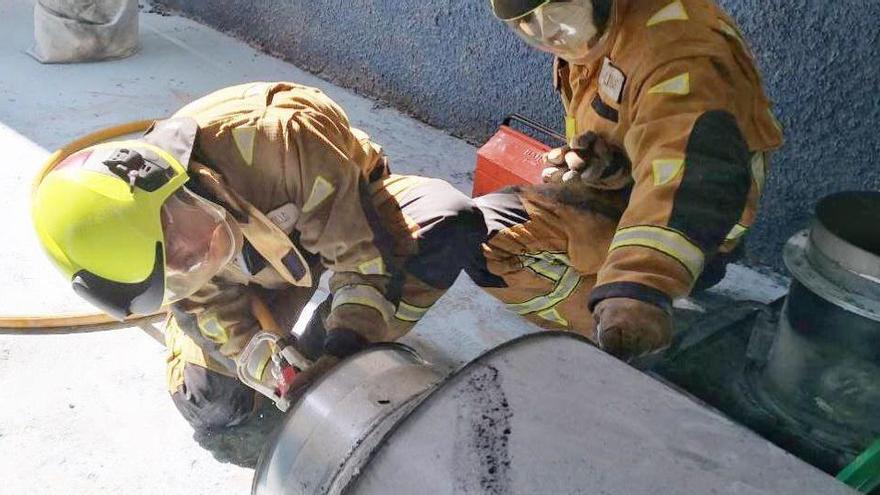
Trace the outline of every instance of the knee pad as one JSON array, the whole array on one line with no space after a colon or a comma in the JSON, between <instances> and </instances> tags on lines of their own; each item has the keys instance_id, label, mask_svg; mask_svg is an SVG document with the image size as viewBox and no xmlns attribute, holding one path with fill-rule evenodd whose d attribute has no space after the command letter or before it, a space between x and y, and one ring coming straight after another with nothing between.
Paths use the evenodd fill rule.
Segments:
<instances>
[{"instance_id":1,"label":"knee pad","mask_svg":"<svg viewBox=\"0 0 880 495\"><path fill-rule=\"evenodd\" d=\"M480 253L481 245L486 236L486 229L482 214L475 206L469 204L453 210L444 210L442 217L422 232L418 240L418 254L407 261L406 270L424 282L436 288L447 289L454 283L460 272L472 263L472 259Z\"/></svg>"}]
</instances>

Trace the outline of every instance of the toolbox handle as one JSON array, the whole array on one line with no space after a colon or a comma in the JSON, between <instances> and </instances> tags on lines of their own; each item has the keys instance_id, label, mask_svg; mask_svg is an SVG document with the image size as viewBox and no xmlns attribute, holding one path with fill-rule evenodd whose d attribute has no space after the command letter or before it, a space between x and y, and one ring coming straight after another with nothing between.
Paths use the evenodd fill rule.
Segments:
<instances>
[{"instance_id":1,"label":"toolbox handle","mask_svg":"<svg viewBox=\"0 0 880 495\"><path fill-rule=\"evenodd\" d=\"M563 136L545 125L531 119L520 114L511 114L502 121L502 125L509 127L512 122L515 121L533 130L544 134L554 139L562 142L563 144L567 144L567 139Z\"/></svg>"}]
</instances>

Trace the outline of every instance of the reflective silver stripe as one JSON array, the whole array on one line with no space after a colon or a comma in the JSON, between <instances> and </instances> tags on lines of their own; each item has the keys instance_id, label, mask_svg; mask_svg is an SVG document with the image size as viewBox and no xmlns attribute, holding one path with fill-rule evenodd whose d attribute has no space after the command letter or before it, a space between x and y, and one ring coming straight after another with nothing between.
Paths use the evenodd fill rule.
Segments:
<instances>
[{"instance_id":1,"label":"reflective silver stripe","mask_svg":"<svg viewBox=\"0 0 880 495\"><path fill-rule=\"evenodd\" d=\"M614 237L609 252L623 247L636 246L651 248L661 252L681 262L694 278L698 277L703 268L705 257L701 249L680 233L669 229L651 226L636 226L619 230Z\"/></svg>"},{"instance_id":2,"label":"reflective silver stripe","mask_svg":"<svg viewBox=\"0 0 880 495\"><path fill-rule=\"evenodd\" d=\"M541 260L542 261L536 261L526 266L539 274L546 277L554 282L558 282L564 275L567 267L560 265L558 265Z\"/></svg>"},{"instance_id":3,"label":"reflective silver stripe","mask_svg":"<svg viewBox=\"0 0 880 495\"><path fill-rule=\"evenodd\" d=\"M531 253L519 256L521 262L525 268L528 268L545 277L555 282L559 282L564 275L570 264L569 258L562 253L541 252L539 253Z\"/></svg>"},{"instance_id":4,"label":"reflective silver stripe","mask_svg":"<svg viewBox=\"0 0 880 495\"><path fill-rule=\"evenodd\" d=\"M395 307L375 288L368 285L348 285L337 290L333 295L332 310L336 310L340 306L347 304L354 304L369 307L378 311L382 316L384 320L388 321L395 314Z\"/></svg>"},{"instance_id":5,"label":"reflective silver stripe","mask_svg":"<svg viewBox=\"0 0 880 495\"><path fill-rule=\"evenodd\" d=\"M537 297L522 303L513 303L507 304L508 308L521 315L547 310L551 308L571 295L580 283L581 277L575 270L569 267L565 272L551 293Z\"/></svg>"},{"instance_id":6,"label":"reflective silver stripe","mask_svg":"<svg viewBox=\"0 0 880 495\"><path fill-rule=\"evenodd\" d=\"M401 320L411 322L417 322L426 314L430 307L422 307L411 305L401 300L399 303L395 317Z\"/></svg>"}]
</instances>

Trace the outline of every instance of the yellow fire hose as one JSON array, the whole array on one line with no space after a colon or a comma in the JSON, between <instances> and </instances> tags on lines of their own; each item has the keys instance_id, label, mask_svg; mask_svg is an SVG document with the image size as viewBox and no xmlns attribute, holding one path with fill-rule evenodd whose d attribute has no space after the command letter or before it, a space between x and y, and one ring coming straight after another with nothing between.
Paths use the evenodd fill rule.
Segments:
<instances>
[{"instance_id":1,"label":"yellow fire hose","mask_svg":"<svg viewBox=\"0 0 880 495\"><path fill-rule=\"evenodd\" d=\"M119 325L107 328L100 325L123 324L134 324L148 320L152 320L166 313L164 309L154 314L138 316L119 322L110 316L100 312L85 314L57 315L0 316L0 333L11 333L22 334L26 333L37 334L71 331L81 332L86 331L100 331L119 327ZM42 180L56 165L75 152L92 145L115 138L144 131L155 121L152 120L142 120L123 124L99 130L76 140L53 152L44 164L35 179L32 190L32 195ZM84 330L84 327L94 327L94 329Z\"/></svg>"}]
</instances>

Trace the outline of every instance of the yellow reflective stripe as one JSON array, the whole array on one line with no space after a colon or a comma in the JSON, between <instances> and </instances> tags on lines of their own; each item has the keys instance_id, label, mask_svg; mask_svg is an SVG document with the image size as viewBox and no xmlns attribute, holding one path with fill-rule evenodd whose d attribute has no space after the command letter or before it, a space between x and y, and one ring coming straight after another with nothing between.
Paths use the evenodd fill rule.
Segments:
<instances>
[{"instance_id":1,"label":"yellow reflective stripe","mask_svg":"<svg viewBox=\"0 0 880 495\"><path fill-rule=\"evenodd\" d=\"M261 381L263 380L263 376L268 365L271 360L271 355L268 355L257 365L254 376Z\"/></svg>"},{"instance_id":2,"label":"yellow reflective stripe","mask_svg":"<svg viewBox=\"0 0 880 495\"><path fill-rule=\"evenodd\" d=\"M426 314L430 307L421 307L409 304L401 300L398 306L395 318L405 321L412 322L418 322Z\"/></svg>"},{"instance_id":3,"label":"yellow reflective stripe","mask_svg":"<svg viewBox=\"0 0 880 495\"><path fill-rule=\"evenodd\" d=\"M570 144L577 135L577 122L576 117L569 115L565 118L566 138Z\"/></svg>"},{"instance_id":4,"label":"yellow reflective stripe","mask_svg":"<svg viewBox=\"0 0 880 495\"><path fill-rule=\"evenodd\" d=\"M766 158L764 152L758 152L753 155L751 162L751 167L753 179L754 179L759 193L763 191L766 179Z\"/></svg>"},{"instance_id":5,"label":"yellow reflective stripe","mask_svg":"<svg viewBox=\"0 0 880 495\"><path fill-rule=\"evenodd\" d=\"M649 89L648 94L661 94L688 95L690 92L690 77L689 72L686 72L677 76L673 77L658 84Z\"/></svg>"},{"instance_id":6,"label":"yellow reflective stripe","mask_svg":"<svg viewBox=\"0 0 880 495\"><path fill-rule=\"evenodd\" d=\"M233 139L237 148L246 164L250 166L253 165L253 161L255 145L256 127L239 127L233 129L232 132Z\"/></svg>"},{"instance_id":7,"label":"yellow reflective stripe","mask_svg":"<svg viewBox=\"0 0 880 495\"><path fill-rule=\"evenodd\" d=\"M369 307L379 312L382 316L384 320L388 321L395 313L395 307L375 288L368 285L349 285L338 289L333 295L332 310L336 310L340 306L347 304L354 304Z\"/></svg>"},{"instance_id":8,"label":"yellow reflective stripe","mask_svg":"<svg viewBox=\"0 0 880 495\"><path fill-rule=\"evenodd\" d=\"M569 323L559 312L557 308L554 308L538 313L538 316L548 321L555 323L564 327L568 327Z\"/></svg>"},{"instance_id":9,"label":"yellow reflective stripe","mask_svg":"<svg viewBox=\"0 0 880 495\"><path fill-rule=\"evenodd\" d=\"M772 121L772 122L777 129L781 132L783 131L783 127L781 123L777 118L773 112L772 109L768 108L767 112Z\"/></svg>"},{"instance_id":10,"label":"yellow reflective stripe","mask_svg":"<svg viewBox=\"0 0 880 495\"><path fill-rule=\"evenodd\" d=\"M385 268L384 261L380 256L374 259L363 263L358 266L358 270L361 274L368 275L382 275L386 274Z\"/></svg>"},{"instance_id":11,"label":"yellow reflective stripe","mask_svg":"<svg viewBox=\"0 0 880 495\"><path fill-rule=\"evenodd\" d=\"M648 20L646 26L649 27L669 21L684 20L688 20L689 18L684 6L680 0L678 0L663 8Z\"/></svg>"},{"instance_id":12,"label":"yellow reflective stripe","mask_svg":"<svg viewBox=\"0 0 880 495\"><path fill-rule=\"evenodd\" d=\"M306 213L311 212L319 206L334 193L335 189L331 182L319 175L314 181L311 192L308 199L301 210Z\"/></svg>"},{"instance_id":13,"label":"yellow reflective stripe","mask_svg":"<svg viewBox=\"0 0 880 495\"><path fill-rule=\"evenodd\" d=\"M742 42L742 39L737 31L734 27L727 23L723 20L719 19L720 29L726 34Z\"/></svg>"},{"instance_id":14,"label":"yellow reflective stripe","mask_svg":"<svg viewBox=\"0 0 880 495\"><path fill-rule=\"evenodd\" d=\"M705 259L702 250L683 235L675 231L665 228L650 226L636 226L618 230L611 244L610 252L623 247L637 246L651 248L661 252L675 259L684 265L695 279L701 273Z\"/></svg>"},{"instance_id":15,"label":"yellow reflective stripe","mask_svg":"<svg viewBox=\"0 0 880 495\"><path fill-rule=\"evenodd\" d=\"M730 241L739 239L748 231L748 227L744 225L740 224L736 224L731 230L726 237L726 240Z\"/></svg>"},{"instance_id":16,"label":"yellow reflective stripe","mask_svg":"<svg viewBox=\"0 0 880 495\"><path fill-rule=\"evenodd\" d=\"M571 295L580 283L581 277L576 271L569 267L564 274L551 293L536 297L528 301L521 303L510 303L506 306L513 311L521 315L538 312L550 309Z\"/></svg>"},{"instance_id":17,"label":"yellow reflective stripe","mask_svg":"<svg viewBox=\"0 0 880 495\"><path fill-rule=\"evenodd\" d=\"M228 336L224 327L220 323L216 315L212 312L208 312L197 315L196 319L201 334L210 340L220 345L225 344L228 340Z\"/></svg>"}]
</instances>

